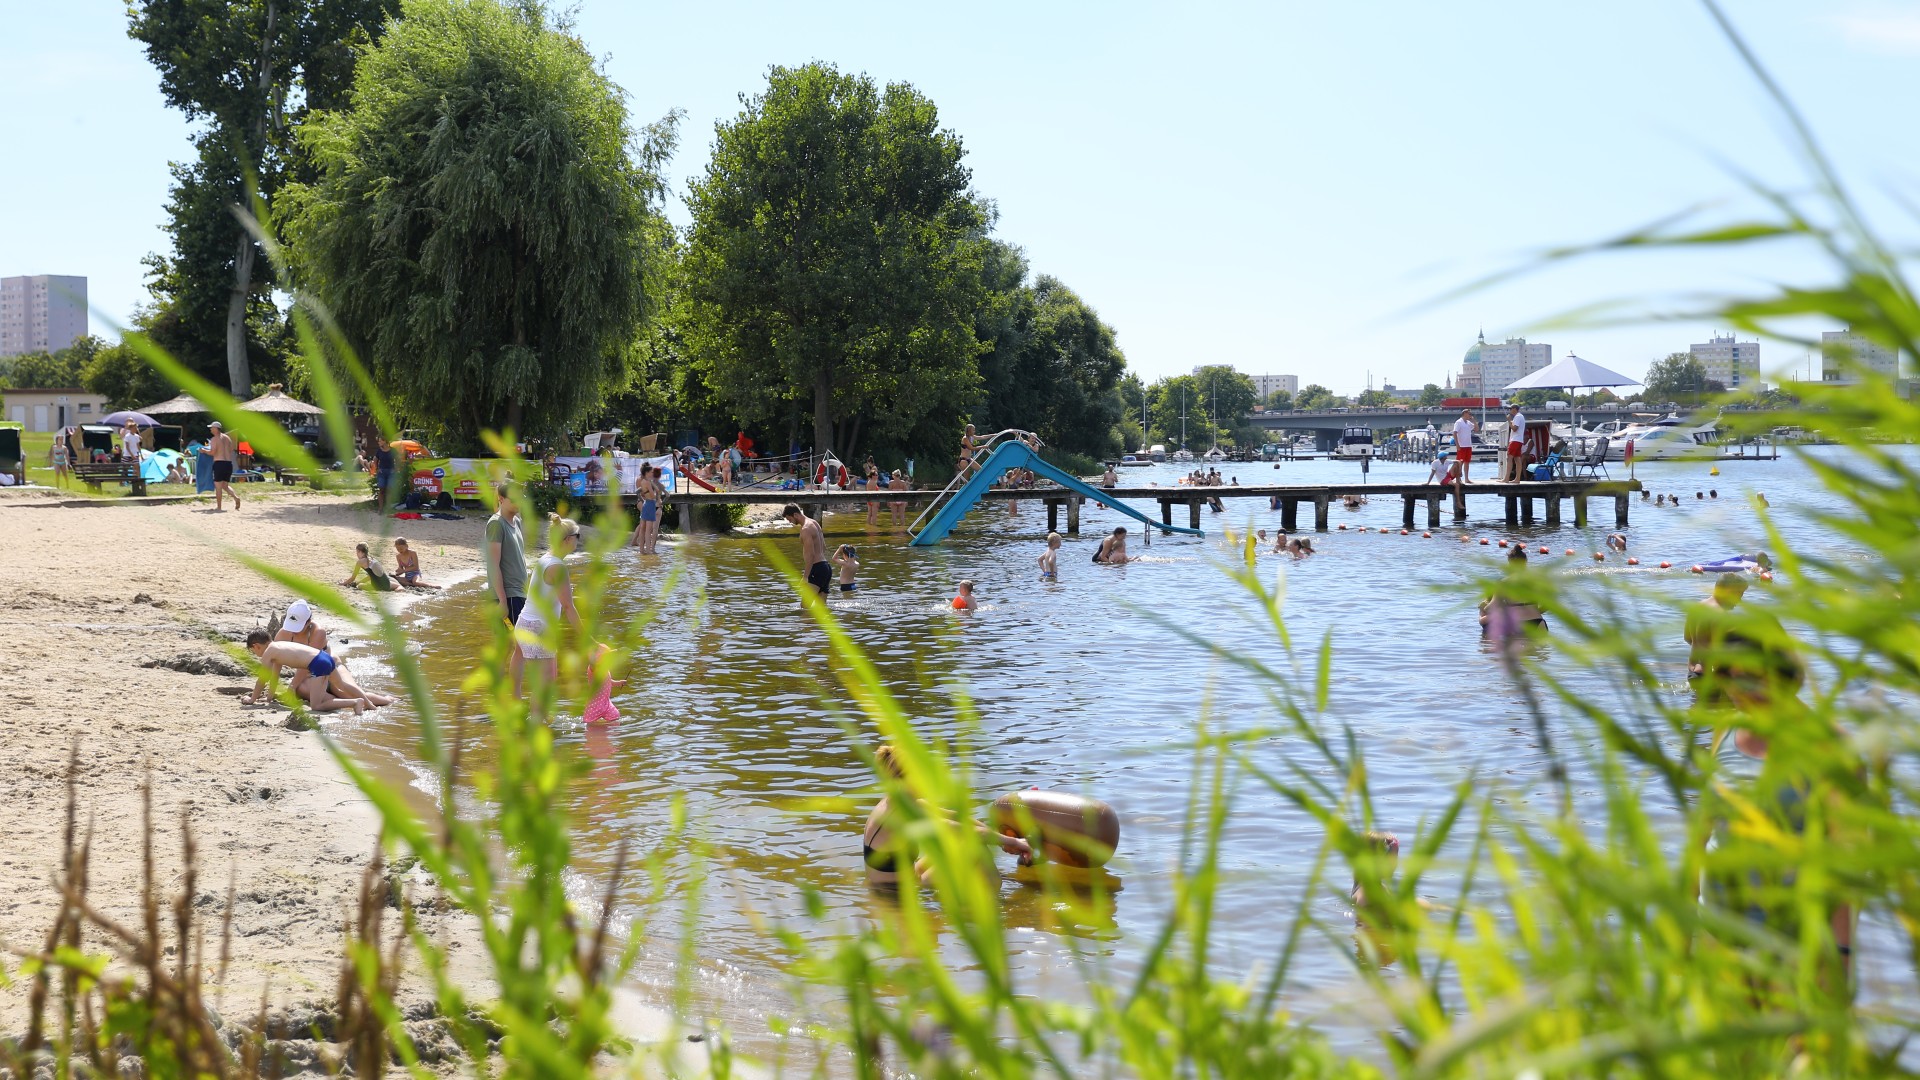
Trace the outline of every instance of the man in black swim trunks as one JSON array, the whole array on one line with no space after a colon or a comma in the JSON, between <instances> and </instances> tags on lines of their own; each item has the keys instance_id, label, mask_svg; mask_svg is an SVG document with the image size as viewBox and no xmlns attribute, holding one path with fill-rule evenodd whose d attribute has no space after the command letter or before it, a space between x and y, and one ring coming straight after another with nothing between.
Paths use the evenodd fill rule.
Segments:
<instances>
[{"instance_id":1,"label":"man in black swim trunks","mask_svg":"<svg viewBox=\"0 0 1920 1080\"><path fill-rule=\"evenodd\" d=\"M234 439L224 431L221 422L215 421L210 426L210 438L207 452L212 456L213 464L214 492L216 496L216 513L224 510L224 498L231 495L236 511L240 506L240 499L231 489L230 483L234 474L237 454Z\"/></svg>"},{"instance_id":2,"label":"man in black swim trunks","mask_svg":"<svg viewBox=\"0 0 1920 1080\"><path fill-rule=\"evenodd\" d=\"M813 586L821 597L826 596L832 581L832 568L828 561L823 531L818 522L806 516L797 504L789 503L784 507L782 515L785 520L799 528L801 543L801 564L807 567L806 576L809 584Z\"/></svg>"}]
</instances>

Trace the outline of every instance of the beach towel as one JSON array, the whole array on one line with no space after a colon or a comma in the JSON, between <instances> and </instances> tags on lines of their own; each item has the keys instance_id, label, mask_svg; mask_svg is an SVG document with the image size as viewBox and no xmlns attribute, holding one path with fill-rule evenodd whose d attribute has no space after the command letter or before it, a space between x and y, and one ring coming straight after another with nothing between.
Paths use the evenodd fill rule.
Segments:
<instances>
[{"instance_id":1,"label":"beach towel","mask_svg":"<svg viewBox=\"0 0 1920 1080\"><path fill-rule=\"evenodd\" d=\"M392 515L394 518L402 520L421 520L426 515L416 512L398 512Z\"/></svg>"}]
</instances>

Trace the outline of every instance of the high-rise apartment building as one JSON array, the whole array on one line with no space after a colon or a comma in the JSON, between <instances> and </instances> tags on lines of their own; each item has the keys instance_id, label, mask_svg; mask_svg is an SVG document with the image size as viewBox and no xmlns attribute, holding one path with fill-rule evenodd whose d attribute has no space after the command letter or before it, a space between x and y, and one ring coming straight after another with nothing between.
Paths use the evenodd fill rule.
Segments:
<instances>
[{"instance_id":1,"label":"high-rise apartment building","mask_svg":"<svg viewBox=\"0 0 1920 1080\"><path fill-rule=\"evenodd\" d=\"M1739 342L1731 335L1723 336L1716 334L1706 343L1691 344L1689 356L1702 367L1708 380L1715 381L1730 390L1743 389L1759 392L1767 388L1760 378L1760 341Z\"/></svg>"},{"instance_id":2,"label":"high-rise apartment building","mask_svg":"<svg viewBox=\"0 0 1920 1080\"><path fill-rule=\"evenodd\" d=\"M87 333L87 279L80 276L37 275L0 278L0 357L36 352L57 352Z\"/></svg>"},{"instance_id":3,"label":"high-rise apartment building","mask_svg":"<svg viewBox=\"0 0 1920 1080\"><path fill-rule=\"evenodd\" d=\"M1822 381L1845 383L1857 381L1854 372L1846 369L1849 362L1856 368L1864 368L1892 380L1899 376L1899 353L1849 330L1822 333Z\"/></svg>"},{"instance_id":4,"label":"high-rise apartment building","mask_svg":"<svg viewBox=\"0 0 1920 1080\"><path fill-rule=\"evenodd\" d=\"M1506 387L1528 374L1549 366L1553 361L1551 344L1531 343L1522 338L1510 338L1498 343L1487 343L1483 334L1465 355L1458 384L1459 392L1466 396L1503 396Z\"/></svg>"}]
</instances>

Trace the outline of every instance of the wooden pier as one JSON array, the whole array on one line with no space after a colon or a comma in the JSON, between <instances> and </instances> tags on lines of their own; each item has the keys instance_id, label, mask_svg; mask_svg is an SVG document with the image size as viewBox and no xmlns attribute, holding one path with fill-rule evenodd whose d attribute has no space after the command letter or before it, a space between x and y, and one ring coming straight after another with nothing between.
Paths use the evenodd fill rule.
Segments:
<instances>
[{"instance_id":1,"label":"wooden pier","mask_svg":"<svg viewBox=\"0 0 1920 1080\"><path fill-rule=\"evenodd\" d=\"M1175 506L1187 507L1188 527L1200 528L1203 506L1213 500L1260 500L1281 510L1281 530L1297 531L1300 507L1312 507L1314 530L1328 531L1330 508L1349 495L1401 500L1403 526L1416 528L1417 510L1424 507L1426 528L1441 526L1441 503L1449 503L1454 520L1467 519L1467 498L1502 498L1506 523L1561 525L1564 505L1571 502L1573 525L1587 526L1591 501L1612 499L1615 528L1628 527L1630 501L1643 487L1637 480L1559 480L1453 485L1394 483L1309 485L1121 486L1100 489L1113 500L1158 501L1163 524L1174 525ZM841 512L862 512L866 503L878 503L883 513L891 502L923 507L942 493L932 490L889 491L744 489L738 491L673 493L671 500L689 506L716 504L796 504L817 520L828 507ZM1060 531L1061 509L1065 508L1066 532L1077 535L1083 497L1064 488L1044 486L1029 489L995 488L981 495L983 501L1038 501L1047 504L1049 531Z\"/></svg>"}]
</instances>

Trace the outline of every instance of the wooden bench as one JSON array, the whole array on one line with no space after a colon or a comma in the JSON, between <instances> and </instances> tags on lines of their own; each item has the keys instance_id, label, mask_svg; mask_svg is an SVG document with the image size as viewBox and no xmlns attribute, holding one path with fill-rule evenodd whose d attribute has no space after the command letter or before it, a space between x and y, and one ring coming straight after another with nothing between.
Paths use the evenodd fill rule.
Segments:
<instances>
[{"instance_id":1,"label":"wooden bench","mask_svg":"<svg viewBox=\"0 0 1920 1080\"><path fill-rule=\"evenodd\" d=\"M147 493L146 483L139 466L131 462L119 461L99 463L75 463L72 467L73 474L93 489L99 490L105 482L127 483L131 486L131 494L144 497Z\"/></svg>"}]
</instances>

